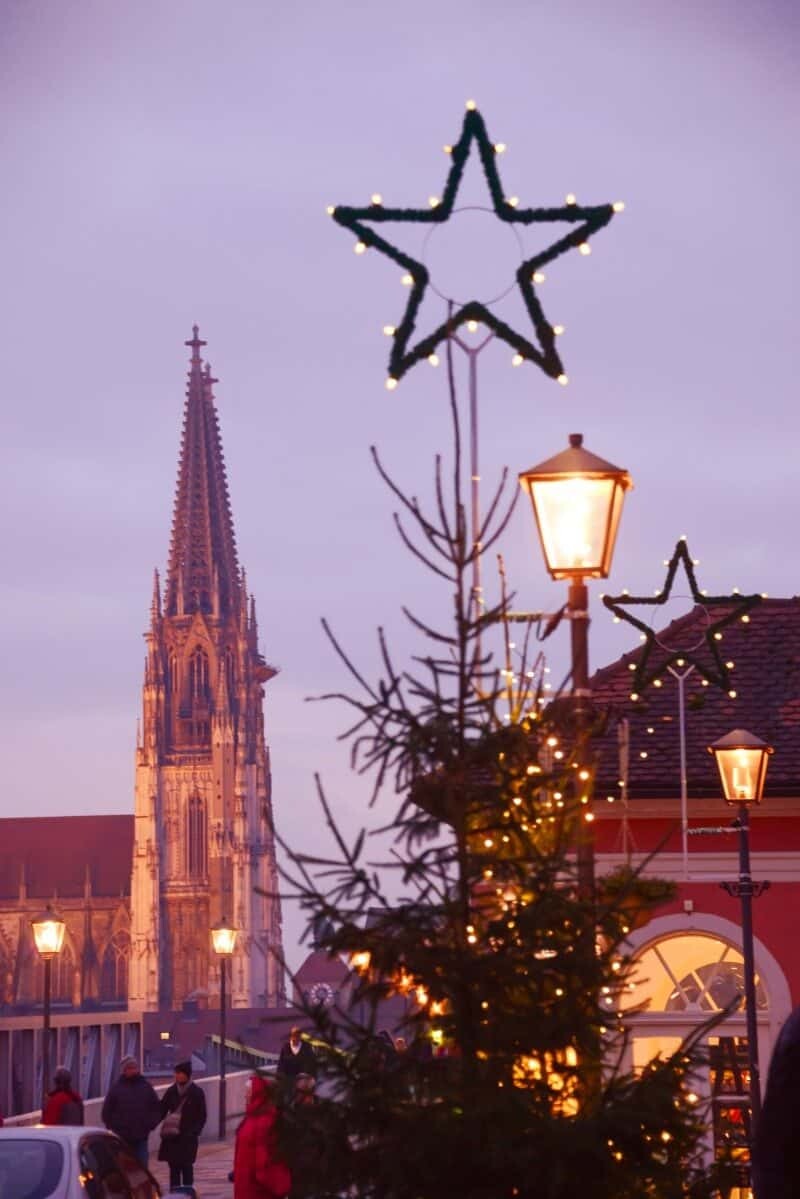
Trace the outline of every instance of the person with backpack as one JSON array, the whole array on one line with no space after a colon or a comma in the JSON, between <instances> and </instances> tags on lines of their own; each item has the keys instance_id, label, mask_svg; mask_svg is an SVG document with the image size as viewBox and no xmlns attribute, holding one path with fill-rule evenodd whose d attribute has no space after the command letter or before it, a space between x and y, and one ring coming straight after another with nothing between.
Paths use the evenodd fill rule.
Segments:
<instances>
[{"instance_id":1,"label":"person with backpack","mask_svg":"<svg viewBox=\"0 0 800 1199\"><path fill-rule=\"evenodd\" d=\"M184 1184L192 1185L194 1181L194 1163L196 1159L200 1135L206 1122L206 1102L203 1090L191 1080L192 1066L190 1061L182 1061L175 1065L175 1082L167 1090L161 1100L161 1111L163 1118L158 1159L167 1163L170 1171L169 1183L171 1188Z\"/></svg>"},{"instance_id":2,"label":"person with backpack","mask_svg":"<svg viewBox=\"0 0 800 1199\"><path fill-rule=\"evenodd\" d=\"M64 1066L59 1066L54 1073L53 1088L48 1094L42 1114L42 1124L47 1125L84 1125L84 1116L83 1101L78 1093L71 1089L71 1072Z\"/></svg>"}]
</instances>

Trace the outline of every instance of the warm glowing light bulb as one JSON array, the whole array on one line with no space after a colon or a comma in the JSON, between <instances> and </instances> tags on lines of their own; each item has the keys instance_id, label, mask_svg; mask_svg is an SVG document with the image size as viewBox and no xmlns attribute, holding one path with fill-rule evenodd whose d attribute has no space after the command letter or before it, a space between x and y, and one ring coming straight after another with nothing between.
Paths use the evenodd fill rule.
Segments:
<instances>
[{"instance_id":1,"label":"warm glowing light bulb","mask_svg":"<svg viewBox=\"0 0 800 1199\"><path fill-rule=\"evenodd\" d=\"M507 201L510 206L516 208L519 203L519 197L515 196L510 196Z\"/></svg>"},{"instance_id":2,"label":"warm glowing light bulb","mask_svg":"<svg viewBox=\"0 0 800 1199\"><path fill-rule=\"evenodd\" d=\"M367 247L365 243L359 240L354 247L354 252L357 254L362 254L366 251Z\"/></svg>"},{"instance_id":3,"label":"warm glowing light bulb","mask_svg":"<svg viewBox=\"0 0 800 1199\"><path fill-rule=\"evenodd\" d=\"M373 205L382 205L382 195L378 193L374 193L371 197L371 201Z\"/></svg>"},{"instance_id":4,"label":"warm glowing light bulb","mask_svg":"<svg viewBox=\"0 0 800 1199\"><path fill-rule=\"evenodd\" d=\"M580 253L584 256L587 256L591 254L591 247L589 243L585 242L580 244L578 248Z\"/></svg>"},{"instance_id":5,"label":"warm glowing light bulb","mask_svg":"<svg viewBox=\"0 0 800 1199\"><path fill-rule=\"evenodd\" d=\"M565 201L567 205L571 206L577 204L577 198L573 193L569 193L566 197Z\"/></svg>"},{"instance_id":6,"label":"warm glowing light bulb","mask_svg":"<svg viewBox=\"0 0 800 1199\"><path fill-rule=\"evenodd\" d=\"M436 208L441 202L439 197L433 195L429 197L429 204L431 208Z\"/></svg>"},{"instance_id":7,"label":"warm glowing light bulb","mask_svg":"<svg viewBox=\"0 0 800 1199\"><path fill-rule=\"evenodd\" d=\"M512 357L512 365L516 367L520 366L523 363L524 359L522 355L518 353Z\"/></svg>"},{"instance_id":8,"label":"warm glowing light bulb","mask_svg":"<svg viewBox=\"0 0 800 1199\"><path fill-rule=\"evenodd\" d=\"M334 214L336 210L334 206L327 206L326 208L326 212L329 216Z\"/></svg>"},{"instance_id":9,"label":"warm glowing light bulb","mask_svg":"<svg viewBox=\"0 0 800 1199\"><path fill-rule=\"evenodd\" d=\"M535 283L542 283L546 280L546 276L543 272L537 271L532 275L532 281Z\"/></svg>"},{"instance_id":10,"label":"warm glowing light bulb","mask_svg":"<svg viewBox=\"0 0 800 1199\"><path fill-rule=\"evenodd\" d=\"M505 152L507 148L506 144L501 142L494 145L494 149L497 154L501 154Z\"/></svg>"},{"instance_id":11,"label":"warm glowing light bulb","mask_svg":"<svg viewBox=\"0 0 800 1199\"><path fill-rule=\"evenodd\" d=\"M383 326L383 333L387 336L393 336L396 331L395 326L387 324Z\"/></svg>"},{"instance_id":12,"label":"warm glowing light bulb","mask_svg":"<svg viewBox=\"0 0 800 1199\"><path fill-rule=\"evenodd\" d=\"M437 354L433 353L428 356L428 361L431 365L435 367L439 365L439 358Z\"/></svg>"},{"instance_id":13,"label":"warm glowing light bulb","mask_svg":"<svg viewBox=\"0 0 800 1199\"><path fill-rule=\"evenodd\" d=\"M451 145L446 144L442 147L444 152L448 155L451 155L453 149Z\"/></svg>"},{"instance_id":14,"label":"warm glowing light bulb","mask_svg":"<svg viewBox=\"0 0 800 1199\"><path fill-rule=\"evenodd\" d=\"M466 101L466 109L469 111L473 111L477 108L476 102L472 99Z\"/></svg>"},{"instance_id":15,"label":"warm glowing light bulb","mask_svg":"<svg viewBox=\"0 0 800 1199\"><path fill-rule=\"evenodd\" d=\"M386 381L385 385L387 390L394 390L398 384L398 380L395 378L390 376Z\"/></svg>"},{"instance_id":16,"label":"warm glowing light bulb","mask_svg":"<svg viewBox=\"0 0 800 1199\"><path fill-rule=\"evenodd\" d=\"M475 320L469 320L467 323L467 327L470 332L476 332L478 328L478 322Z\"/></svg>"},{"instance_id":17,"label":"warm glowing light bulb","mask_svg":"<svg viewBox=\"0 0 800 1199\"><path fill-rule=\"evenodd\" d=\"M557 381L563 386L567 385L569 381L567 374L562 373L557 377Z\"/></svg>"},{"instance_id":18,"label":"warm glowing light bulb","mask_svg":"<svg viewBox=\"0 0 800 1199\"><path fill-rule=\"evenodd\" d=\"M565 326L560 324L553 326L553 331L554 335L558 336L562 335L565 331Z\"/></svg>"},{"instance_id":19,"label":"warm glowing light bulb","mask_svg":"<svg viewBox=\"0 0 800 1199\"><path fill-rule=\"evenodd\" d=\"M625 210L625 203L622 201L615 201L612 206L614 212L620 213Z\"/></svg>"},{"instance_id":20,"label":"warm glowing light bulb","mask_svg":"<svg viewBox=\"0 0 800 1199\"><path fill-rule=\"evenodd\" d=\"M402 276L401 281L404 286L411 286L414 281L413 276L407 273Z\"/></svg>"}]
</instances>

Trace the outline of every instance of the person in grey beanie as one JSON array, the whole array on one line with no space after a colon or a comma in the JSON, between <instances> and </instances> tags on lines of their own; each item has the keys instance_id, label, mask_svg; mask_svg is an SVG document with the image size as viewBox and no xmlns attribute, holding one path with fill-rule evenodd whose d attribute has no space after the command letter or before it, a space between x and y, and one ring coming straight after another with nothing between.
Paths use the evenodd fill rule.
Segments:
<instances>
[{"instance_id":1,"label":"person in grey beanie","mask_svg":"<svg viewBox=\"0 0 800 1199\"><path fill-rule=\"evenodd\" d=\"M153 1087L140 1073L138 1060L131 1056L122 1058L120 1066L120 1075L110 1088L102 1107L101 1118L105 1126L128 1144L139 1162L146 1168L148 1164L148 1136L161 1120L161 1110L159 1100Z\"/></svg>"}]
</instances>

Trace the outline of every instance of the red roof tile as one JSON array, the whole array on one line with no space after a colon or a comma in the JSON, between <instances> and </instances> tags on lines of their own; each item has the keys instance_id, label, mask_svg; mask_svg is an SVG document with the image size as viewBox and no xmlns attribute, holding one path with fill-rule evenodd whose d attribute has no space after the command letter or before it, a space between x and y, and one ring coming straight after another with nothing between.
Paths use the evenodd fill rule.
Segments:
<instances>
[{"instance_id":1,"label":"red roof tile","mask_svg":"<svg viewBox=\"0 0 800 1199\"><path fill-rule=\"evenodd\" d=\"M100 897L129 896L134 832L133 814L16 818L0 819L0 898L18 897L21 874L23 870L29 898L51 899L55 895L63 899L83 896L87 865L89 869L93 895Z\"/></svg>"}]
</instances>

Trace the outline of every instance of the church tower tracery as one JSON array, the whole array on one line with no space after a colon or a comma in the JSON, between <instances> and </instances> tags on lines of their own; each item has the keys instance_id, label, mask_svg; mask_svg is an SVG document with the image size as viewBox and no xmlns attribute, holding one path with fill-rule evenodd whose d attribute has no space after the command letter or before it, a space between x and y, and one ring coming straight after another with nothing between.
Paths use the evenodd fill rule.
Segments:
<instances>
[{"instance_id":1,"label":"church tower tracery","mask_svg":"<svg viewBox=\"0 0 800 1199\"><path fill-rule=\"evenodd\" d=\"M178 1008L188 997L218 1003L219 971L211 951L210 928L221 920L233 921L239 932L233 970L232 1004L241 1008L284 1003L281 931L271 805L270 769L262 706L265 683L276 673L259 652L254 598L247 595L245 572L239 566L210 367L201 362L197 325L187 346L191 349L168 569L163 589L156 571L147 633L142 719L136 754L135 832L131 897L132 915L129 997L131 1009Z\"/></svg>"}]
</instances>

